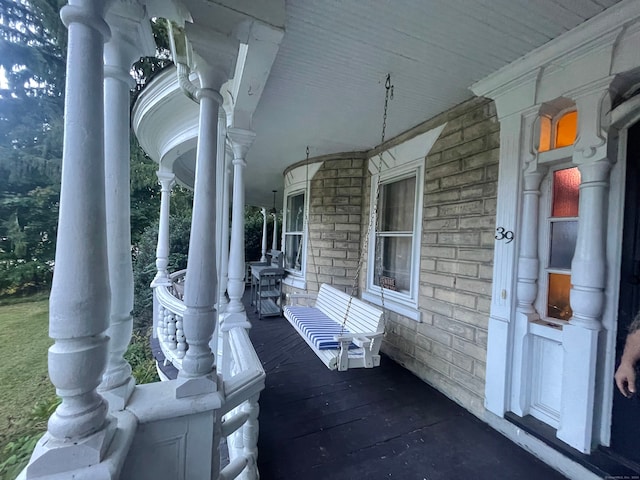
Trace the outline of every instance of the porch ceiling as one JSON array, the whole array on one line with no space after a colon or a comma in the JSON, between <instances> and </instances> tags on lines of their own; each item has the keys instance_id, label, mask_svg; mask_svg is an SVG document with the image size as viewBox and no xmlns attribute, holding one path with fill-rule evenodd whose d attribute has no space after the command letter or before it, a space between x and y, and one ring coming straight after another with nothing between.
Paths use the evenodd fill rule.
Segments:
<instances>
[{"instance_id":1,"label":"porch ceiling","mask_svg":"<svg viewBox=\"0 0 640 480\"><path fill-rule=\"evenodd\" d=\"M306 145L310 146L310 156L372 148L379 143L382 117L385 76L390 72L395 89L387 123L387 138L392 137L469 98L471 84L596 15L620 0L410 0L399 2L391 0L337 0L322 2L311 0L287 0L285 34L253 120L256 140L248 155L246 200L249 204L271 206L273 189L278 189L278 203L282 200L283 169L304 158Z\"/></svg>"}]
</instances>

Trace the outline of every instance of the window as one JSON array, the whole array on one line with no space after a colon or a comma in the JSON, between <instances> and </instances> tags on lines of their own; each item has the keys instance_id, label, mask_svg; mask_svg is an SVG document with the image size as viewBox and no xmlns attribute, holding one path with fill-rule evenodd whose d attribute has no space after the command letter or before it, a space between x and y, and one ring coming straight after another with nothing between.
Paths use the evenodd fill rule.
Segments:
<instances>
[{"instance_id":1,"label":"window","mask_svg":"<svg viewBox=\"0 0 640 480\"><path fill-rule=\"evenodd\" d=\"M548 239L545 250L546 258L544 273L547 281L546 296L546 315L557 320L569 320L572 315L569 299L571 284L571 262L574 254L577 238L580 173L577 167L554 169L549 176L551 197L547 211L547 225Z\"/></svg>"},{"instance_id":2,"label":"window","mask_svg":"<svg viewBox=\"0 0 640 480\"><path fill-rule=\"evenodd\" d=\"M284 241L284 268L298 274L302 272L303 258L304 240L305 192L297 192L287 196L285 216Z\"/></svg>"},{"instance_id":3,"label":"window","mask_svg":"<svg viewBox=\"0 0 640 480\"><path fill-rule=\"evenodd\" d=\"M390 309L411 317L416 316L408 310L417 308L417 280L419 269L419 252L421 203L419 200L422 194L421 183L423 162L419 162L402 169L383 173L380 182L377 208L378 222L373 228L378 230L370 233L369 248L368 291L365 299L376 301L373 296L379 299L381 285L384 290L385 305ZM378 180L375 174L371 182L375 186ZM372 192L372 206L375 199L375 192Z\"/></svg>"},{"instance_id":4,"label":"window","mask_svg":"<svg viewBox=\"0 0 640 480\"><path fill-rule=\"evenodd\" d=\"M379 229L376 233L375 272L373 283L379 287L382 281L383 287L392 290L407 294L411 293L411 269L412 247L416 193L416 177L412 176L380 185L380 193L378 206L379 224Z\"/></svg>"},{"instance_id":5,"label":"window","mask_svg":"<svg viewBox=\"0 0 640 480\"><path fill-rule=\"evenodd\" d=\"M545 115L540 116L540 130L538 151L542 152L573 145L576 139L577 131L578 114L576 110L566 111L553 117Z\"/></svg>"}]
</instances>

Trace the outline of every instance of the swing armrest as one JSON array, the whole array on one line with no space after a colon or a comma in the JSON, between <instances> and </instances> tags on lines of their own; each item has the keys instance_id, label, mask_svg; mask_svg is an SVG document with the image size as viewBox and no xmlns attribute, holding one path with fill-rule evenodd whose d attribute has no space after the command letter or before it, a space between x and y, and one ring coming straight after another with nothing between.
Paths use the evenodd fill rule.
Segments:
<instances>
[{"instance_id":1,"label":"swing armrest","mask_svg":"<svg viewBox=\"0 0 640 480\"><path fill-rule=\"evenodd\" d=\"M376 338L383 336L383 332L374 332L368 333L353 333L338 335L334 336L335 341L339 342L341 348L348 349L349 344L353 343L359 347L367 349L371 348L371 342Z\"/></svg>"}]
</instances>

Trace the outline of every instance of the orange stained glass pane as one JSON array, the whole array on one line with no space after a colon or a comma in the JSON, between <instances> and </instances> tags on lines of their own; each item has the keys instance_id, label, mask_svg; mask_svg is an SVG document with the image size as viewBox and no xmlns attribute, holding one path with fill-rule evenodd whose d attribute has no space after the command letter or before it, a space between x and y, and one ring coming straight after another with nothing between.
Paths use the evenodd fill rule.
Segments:
<instances>
[{"instance_id":1,"label":"orange stained glass pane","mask_svg":"<svg viewBox=\"0 0 640 480\"><path fill-rule=\"evenodd\" d=\"M556 129L555 148L559 148L571 145L573 145L576 139L577 131L577 119L578 121L577 111L573 111L565 114L560 118L558 120L556 124Z\"/></svg>"},{"instance_id":2,"label":"orange stained glass pane","mask_svg":"<svg viewBox=\"0 0 640 480\"><path fill-rule=\"evenodd\" d=\"M552 217L578 217L579 193L579 187L581 179L579 170L575 167L553 171L553 184Z\"/></svg>"},{"instance_id":3,"label":"orange stained glass pane","mask_svg":"<svg viewBox=\"0 0 640 480\"><path fill-rule=\"evenodd\" d=\"M549 276L548 303L547 312L547 316L561 320L569 320L572 315L572 310L570 306L570 300L571 277L567 274L550 273Z\"/></svg>"},{"instance_id":4,"label":"orange stained glass pane","mask_svg":"<svg viewBox=\"0 0 640 480\"><path fill-rule=\"evenodd\" d=\"M551 149L551 118L544 116L540 116L540 135L539 142L538 151L541 152L547 151Z\"/></svg>"}]
</instances>

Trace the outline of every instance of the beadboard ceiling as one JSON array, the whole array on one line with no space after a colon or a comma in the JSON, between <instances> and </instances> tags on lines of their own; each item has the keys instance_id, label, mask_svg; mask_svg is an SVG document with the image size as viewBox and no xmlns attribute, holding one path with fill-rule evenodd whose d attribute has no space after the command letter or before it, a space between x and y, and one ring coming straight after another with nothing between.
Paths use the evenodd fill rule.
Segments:
<instances>
[{"instance_id":1,"label":"beadboard ceiling","mask_svg":"<svg viewBox=\"0 0 640 480\"><path fill-rule=\"evenodd\" d=\"M390 103L387 125L388 139L471 97L470 85L615 4L615 0L287 0L285 34L254 118L254 129L258 135L247 157L247 203L270 207L273 201L272 190L278 189L278 205L282 203L283 169L304 158L306 145L310 146L311 156L373 148L380 140L386 74L391 73L395 96Z\"/></svg>"}]
</instances>

